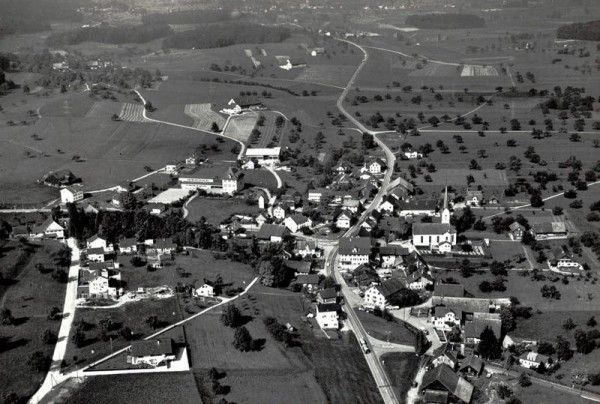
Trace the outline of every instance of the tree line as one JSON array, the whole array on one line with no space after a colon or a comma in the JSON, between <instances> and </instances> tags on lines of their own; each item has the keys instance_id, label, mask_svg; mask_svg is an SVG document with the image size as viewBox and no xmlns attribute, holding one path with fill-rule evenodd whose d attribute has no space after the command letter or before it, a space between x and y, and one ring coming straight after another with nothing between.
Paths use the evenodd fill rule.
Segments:
<instances>
[{"instance_id":1,"label":"tree line","mask_svg":"<svg viewBox=\"0 0 600 404\"><path fill-rule=\"evenodd\" d=\"M195 48L199 49L225 47L237 44L253 43L254 44L280 42L288 38L291 34L289 28L281 27L272 27L247 22L221 23L204 25L195 29L172 34L163 40L163 47L170 48Z\"/></svg>"},{"instance_id":2,"label":"tree line","mask_svg":"<svg viewBox=\"0 0 600 404\"><path fill-rule=\"evenodd\" d=\"M172 29L166 23L159 23L155 24L143 24L132 26L121 26L117 27L105 25L94 27L81 28L69 31L52 33L46 40L46 44L50 46L72 45L84 42L96 42L112 44L137 43L146 43L159 38L165 37L173 33Z\"/></svg>"},{"instance_id":3,"label":"tree line","mask_svg":"<svg viewBox=\"0 0 600 404\"><path fill-rule=\"evenodd\" d=\"M480 28L485 26L485 21L483 18L469 14L425 14L423 15L411 15L406 18L405 23L407 25L423 29L446 29L469 28Z\"/></svg>"},{"instance_id":4,"label":"tree line","mask_svg":"<svg viewBox=\"0 0 600 404\"><path fill-rule=\"evenodd\" d=\"M600 20L597 20L584 23L576 23L559 27L557 30L557 38L564 39L591 40L589 41L600 41Z\"/></svg>"},{"instance_id":5,"label":"tree line","mask_svg":"<svg viewBox=\"0 0 600 404\"><path fill-rule=\"evenodd\" d=\"M51 30L50 22L54 20L65 21L81 21L81 15L76 12L80 0L0 0L0 13L2 18L0 20L0 33L5 34L21 34L32 33Z\"/></svg>"},{"instance_id":6,"label":"tree line","mask_svg":"<svg viewBox=\"0 0 600 404\"><path fill-rule=\"evenodd\" d=\"M236 18L229 10L203 10L191 10L177 11L169 13L151 13L142 16L142 22L146 24L157 24L161 23L166 24L198 24L215 23L225 21Z\"/></svg>"}]
</instances>

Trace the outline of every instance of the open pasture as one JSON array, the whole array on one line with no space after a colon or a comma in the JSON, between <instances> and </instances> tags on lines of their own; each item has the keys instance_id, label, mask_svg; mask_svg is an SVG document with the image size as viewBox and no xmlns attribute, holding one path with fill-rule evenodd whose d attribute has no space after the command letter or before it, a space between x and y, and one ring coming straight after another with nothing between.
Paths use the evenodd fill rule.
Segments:
<instances>
[{"instance_id":1,"label":"open pasture","mask_svg":"<svg viewBox=\"0 0 600 404\"><path fill-rule=\"evenodd\" d=\"M185 109L185 114L191 117L194 121L193 127L205 130L211 130L213 122L217 124L219 128L222 128L225 122L225 118L218 113L212 110L212 105L209 103L205 103L201 104L186 104Z\"/></svg>"},{"instance_id":2,"label":"open pasture","mask_svg":"<svg viewBox=\"0 0 600 404\"><path fill-rule=\"evenodd\" d=\"M81 118L86 116L94 104L94 100L89 95L89 93L75 93L56 97L51 101L45 104L39 111L41 116L46 117L68 117Z\"/></svg>"},{"instance_id":3,"label":"open pasture","mask_svg":"<svg viewBox=\"0 0 600 404\"><path fill-rule=\"evenodd\" d=\"M259 115L254 112L250 112L242 115L236 116L231 117L228 124L223 133L227 137L239 140L245 143L247 142L253 128L254 128Z\"/></svg>"},{"instance_id":4,"label":"open pasture","mask_svg":"<svg viewBox=\"0 0 600 404\"><path fill-rule=\"evenodd\" d=\"M304 68L300 74L296 78L297 81L313 82L327 84L344 88L356 70L357 66L349 65L339 65L317 64L310 64L308 67Z\"/></svg>"},{"instance_id":5,"label":"open pasture","mask_svg":"<svg viewBox=\"0 0 600 404\"><path fill-rule=\"evenodd\" d=\"M189 203L187 207L189 212L187 220L194 223L204 217L210 223L214 225L219 225L233 214L250 215L254 215L258 214L259 210L257 205L247 205L243 199L239 199L229 198L225 199L219 198L211 198L197 197ZM272 178L272 174L263 171L259 171L262 176L270 175Z\"/></svg>"}]
</instances>

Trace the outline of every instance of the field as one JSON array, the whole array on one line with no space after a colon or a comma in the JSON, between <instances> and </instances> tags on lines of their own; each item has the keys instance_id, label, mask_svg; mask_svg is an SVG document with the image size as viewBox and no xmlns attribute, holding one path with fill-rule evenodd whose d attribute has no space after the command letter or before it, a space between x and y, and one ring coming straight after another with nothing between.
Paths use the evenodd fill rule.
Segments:
<instances>
[{"instance_id":1,"label":"field","mask_svg":"<svg viewBox=\"0 0 600 404\"><path fill-rule=\"evenodd\" d=\"M65 358L69 367L83 363L90 363L111 353L111 344L113 351L125 347L131 343L118 334L118 331L108 334L112 337L112 341L104 341L100 340L98 322L102 319L109 318L114 322L130 328L136 337L141 337L152 334L155 330L145 323L146 318L156 315L161 323L161 328L183 319L175 298L150 300L126 304L117 308L103 309L76 309L74 323L82 319L89 324L86 328L86 337L84 343L81 347L75 346L71 339L76 327L72 328Z\"/></svg>"},{"instance_id":2,"label":"field","mask_svg":"<svg viewBox=\"0 0 600 404\"><path fill-rule=\"evenodd\" d=\"M384 368L400 402L404 402L407 393L410 388L418 370L420 361L418 357L411 353L393 353L383 355L381 359L384 365Z\"/></svg>"},{"instance_id":3,"label":"field","mask_svg":"<svg viewBox=\"0 0 600 404\"><path fill-rule=\"evenodd\" d=\"M212 130L213 123L217 124L219 128L222 128L225 122L225 118L218 113L212 110L211 104L206 103L202 104L187 104L185 107L185 114L191 117L194 121L193 127L205 130Z\"/></svg>"},{"instance_id":4,"label":"field","mask_svg":"<svg viewBox=\"0 0 600 404\"><path fill-rule=\"evenodd\" d=\"M85 404L89 403L106 404L117 402L124 402L136 404L187 403L202 403L194 377L191 373L186 372L175 373L118 375L89 377L79 388L75 389L67 401L70 404ZM112 393L107 394L108 390Z\"/></svg>"},{"instance_id":5,"label":"field","mask_svg":"<svg viewBox=\"0 0 600 404\"><path fill-rule=\"evenodd\" d=\"M236 116L231 118L223 134L228 137L239 140L243 142L247 142L251 132L255 125L258 117L256 113L252 112L240 116Z\"/></svg>"},{"instance_id":6,"label":"field","mask_svg":"<svg viewBox=\"0 0 600 404\"><path fill-rule=\"evenodd\" d=\"M25 244L1 241L0 246L0 265L5 281L0 284L0 308L10 309L15 320L15 326L0 326L0 342L2 346L0 350L0 385L5 393L14 392L21 397L28 397L34 393L46 374L32 371L26 364L27 358L38 350L51 357L54 349L54 344L44 344L41 339L41 335L47 328L57 335L61 322L47 319L50 308L56 306L62 310L66 285L53 280L50 273L42 274L35 268L35 263L44 263L49 268L54 267L50 254L59 249L60 244L52 242Z\"/></svg>"},{"instance_id":7,"label":"field","mask_svg":"<svg viewBox=\"0 0 600 404\"><path fill-rule=\"evenodd\" d=\"M382 341L407 345L414 345L415 341L415 336L408 328L404 327L400 320L395 320L398 322L389 322L381 318L369 313L361 311L357 311L357 314L362 324L370 336Z\"/></svg>"},{"instance_id":8,"label":"field","mask_svg":"<svg viewBox=\"0 0 600 404\"><path fill-rule=\"evenodd\" d=\"M233 199L209 198L197 197L189 203L187 207L189 211L187 220L194 223L204 217L210 224L219 225L234 214L247 215L257 215L259 210L257 205L249 205L242 199ZM263 175L272 177L272 174L265 171L259 171Z\"/></svg>"}]
</instances>

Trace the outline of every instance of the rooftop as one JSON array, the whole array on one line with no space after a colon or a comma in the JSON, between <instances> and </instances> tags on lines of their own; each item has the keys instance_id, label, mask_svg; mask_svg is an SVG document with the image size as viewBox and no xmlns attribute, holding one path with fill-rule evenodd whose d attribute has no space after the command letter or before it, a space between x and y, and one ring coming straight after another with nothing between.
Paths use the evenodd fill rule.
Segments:
<instances>
[{"instance_id":1,"label":"rooftop","mask_svg":"<svg viewBox=\"0 0 600 404\"><path fill-rule=\"evenodd\" d=\"M142 341L136 341L131 344L131 356L135 357L154 356L166 355L170 355L174 353L173 343L170 338L165 338L163 339L152 340Z\"/></svg>"}]
</instances>

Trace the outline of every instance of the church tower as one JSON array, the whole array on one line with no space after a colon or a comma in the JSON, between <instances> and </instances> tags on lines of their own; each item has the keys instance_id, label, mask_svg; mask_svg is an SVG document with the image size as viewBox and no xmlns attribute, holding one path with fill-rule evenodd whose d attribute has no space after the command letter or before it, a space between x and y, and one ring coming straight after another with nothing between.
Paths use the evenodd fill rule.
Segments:
<instances>
[{"instance_id":1,"label":"church tower","mask_svg":"<svg viewBox=\"0 0 600 404\"><path fill-rule=\"evenodd\" d=\"M448 196L447 187L446 185L445 190L443 208L441 215L441 223L444 224L450 224L450 212L448 206Z\"/></svg>"}]
</instances>

